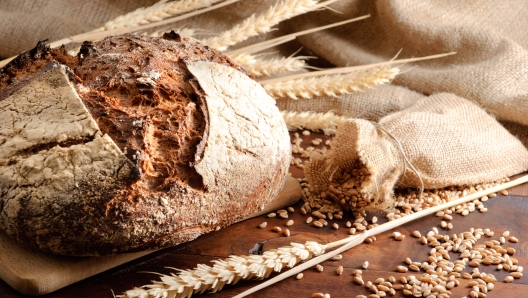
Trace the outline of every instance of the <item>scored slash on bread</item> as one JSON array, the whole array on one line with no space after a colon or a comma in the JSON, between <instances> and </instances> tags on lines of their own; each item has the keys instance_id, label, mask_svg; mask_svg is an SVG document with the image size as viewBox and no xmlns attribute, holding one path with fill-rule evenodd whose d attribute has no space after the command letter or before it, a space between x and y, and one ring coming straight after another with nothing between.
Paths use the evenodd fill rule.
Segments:
<instances>
[{"instance_id":1,"label":"scored slash on bread","mask_svg":"<svg viewBox=\"0 0 528 298\"><path fill-rule=\"evenodd\" d=\"M221 53L194 40L173 32L161 38L127 35L110 37L100 42L84 43L77 58L70 56L62 49L50 49L42 43L0 70L0 217L0 229L22 242L53 253L79 256L98 255L167 247L191 240L202 234L234 223L258 211L279 192L285 180L290 159L290 144L285 124L271 97L242 69Z\"/></svg>"}]
</instances>

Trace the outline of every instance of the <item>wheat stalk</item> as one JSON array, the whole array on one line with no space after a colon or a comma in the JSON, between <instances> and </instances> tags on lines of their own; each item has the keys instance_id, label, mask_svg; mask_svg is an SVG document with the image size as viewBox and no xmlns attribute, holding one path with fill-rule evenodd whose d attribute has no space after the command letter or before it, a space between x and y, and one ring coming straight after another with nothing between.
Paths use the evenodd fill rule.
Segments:
<instances>
[{"instance_id":1,"label":"wheat stalk","mask_svg":"<svg viewBox=\"0 0 528 298\"><path fill-rule=\"evenodd\" d=\"M330 76L313 77L304 79L285 80L277 83L263 84L264 88L268 94L276 98L289 97L294 99L303 98L310 98L314 96L319 96L324 94L334 96L359 91L379 85L390 83L400 71L398 68L394 68L388 65L383 65L362 70L358 70L345 74L338 74Z\"/></svg>"},{"instance_id":2,"label":"wheat stalk","mask_svg":"<svg viewBox=\"0 0 528 298\"><path fill-rule=\"evenodd\" d=\"M290 268L303 261L310 259L314 256L323 254L325 250L329 246L319 244L313 241L309 241L304 244L291 243L291 246L287 246L267 251L262 255L238 256L231 256L226 259L213 261L214 265L212 267L204 264L199 264L194 270L178 270L180 274L161 275L160 281L156 281L152 284L130 290L117 297L128 298L189 297L195 293L202 293L206 291L216 292L220 290L227 284L235 284L242 279L263 279L268 278L273 271L279 272L288 267Z\"/></svg>"},{"instance_id":3,"label":"wheat stalk","mask_svg":"<svg viewBox=\"0 0 528 298\"><path fill-rule=\"evenodd\" d=\"M93 31L103 31L126 27L133 27L157 22L180 14L210 6L223 0L180 0L166 3L159 2L149 7L139 8L127 14L119 16L114 19L107 22L101 27Z\"/></svg>"},{"instance_id":4,"label":"wheat stalk","mask_svg":"<svg viewBox=\"0 0 528 298\"><path fill-rule=\"evenodd\" d=\"M290 72L301 71L311 67L302 59L308 59L313 57L304 56L290 57L286 57L267 59L262 59L250 54L240 54L232 57L230 57L242 66L254 76L269 76L275 74Z\"/></svg>"},{"instance_id":5,"label":"wheat stalk","mask_svg":"<svg viewBox=\"0 0 528 298\"><path fill-rule=\"evenodd\" d=\"M268 40L231 51L225 53L228 55L249 54L264 50L274 46L279 45L292 40L300 36L335 27L361 20L368 18L371 15L366 15L359 17L335 23L306 30L293 33Z\"/></svg>"},{"instance_id":6,"label":"wheat stalk","mask_svg":"<svg viewBox=\"0 0 528 298\"><path fill-rule=\"evenodd\" d=\"M307 111L303 112L285 111L281 111L281 115L282 115L289 130L292 131L305 129L313 131L324 131L325 135L330 135L335 134L338 127L351 119L346 117L336 115L331 111L324 113L319 113Z\"/></svg>"},{"instance_id":7,"label":"wheat stalk","mask_svg":"<svg viewBox=\"0 0 528 298\"><path fill-rule=\"evenodd\" d=\"M221 51L225 50L230 46L242 41L250 37L271 31L271 27L282 21L321 7L316 0L284 0L274 5L264 12L258 15L255 14L244 20L241 24L237 25L231 29L223 32L216 36L203 40L206 44ZM332 0L324 3L326 5L336 0Z\"/></svg>"}]
</instances>

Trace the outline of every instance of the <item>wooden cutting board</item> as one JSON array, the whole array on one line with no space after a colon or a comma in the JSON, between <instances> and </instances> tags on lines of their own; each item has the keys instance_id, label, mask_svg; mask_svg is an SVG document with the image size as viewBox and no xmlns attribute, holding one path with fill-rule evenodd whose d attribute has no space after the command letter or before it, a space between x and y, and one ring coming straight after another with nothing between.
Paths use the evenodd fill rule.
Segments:
<instances>
[{"instance_id":1,"label":"wooden cutting board","mask_svg":"<svg viewBox=\"0 0 528 298\"><path fill-rule=\"evenodd\" d=\"M0 232L0 278L20 293L32 296L36 296L49 293L104 271L120 265L146 255L155 251L148 251L100 257L67 257L50 254L21 244ZM247 218L250 218L292 205L298 201L301 196L301 188L296 179L288 177L285 185L279 195L260 212Z\"/></svg>"}]
</instances>

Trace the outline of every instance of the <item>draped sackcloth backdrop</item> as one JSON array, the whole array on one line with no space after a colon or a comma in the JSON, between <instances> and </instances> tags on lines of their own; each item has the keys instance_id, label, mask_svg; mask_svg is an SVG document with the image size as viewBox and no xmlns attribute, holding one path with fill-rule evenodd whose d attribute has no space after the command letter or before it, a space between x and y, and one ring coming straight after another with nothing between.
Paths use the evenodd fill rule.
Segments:
<instances>
[{"instance_id":1,"label":"draped sackcloth backdrop","mask_svg":"<svg viewBox=\"0 0 528 298\"><path fill-rule=\"evenodd\" d=\"M384 169L388 176L380 175L384 179L402 171L402 153L416 166L416 172L407 177L393 177L389 190L398 185L418 187L423 183L426 188L442 187L438 177L446 177L444 184L488 182L526 171L528 166L528 84L528 8L523 1L460 1L454 0L438 1L382 0L372 1L340 0L327 9L309 13L281 23L276 30L266 35L254 38L250 42L319 26L368 14L370 18L350 24L300 37L296 41L278 49L287 57L301 47L329 65L341 67L389 61L402 49L399 58L418 57L455 51L456 55L402 66L404 70L390 85L380 86L361 92L338 96L321 96L308 99L277 99L277 104L281 110L323 112L330 111L359 120L336 135L341 141L332 153L355 151L364 144L380 143L392 147L396 136L403 149L389 150L396 157L391 168ZM51 41L95 29L116 16L158 2L151 0L34 1L28 0L5 0L0 2L0 57L6 58L31 48L40 40L47 39ZM182 22L166 28L199 28L210 34L226 29L254 13L264 10L276 0L243 0L229 6ZM343 166L351 161L318 157L310 166L323 170ZM354 154L346 158L358 158L365 164L379 166L370 158L380 147L370 152ZM331 179L335 169L318 177L312 177L322 183ZM413 176L423 176L426 181L420 181ZM456 113L470 113L468 118Z\"/></svg>"}]
</instances>

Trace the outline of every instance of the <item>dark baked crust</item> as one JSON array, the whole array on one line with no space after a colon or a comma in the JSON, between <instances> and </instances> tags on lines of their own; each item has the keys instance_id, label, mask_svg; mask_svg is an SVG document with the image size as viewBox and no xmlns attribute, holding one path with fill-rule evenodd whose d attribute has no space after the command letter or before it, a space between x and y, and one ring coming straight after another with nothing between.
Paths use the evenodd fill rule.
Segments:
<instances>
[{"instance_id":1,"label":"dark baked crust","mask_svg":"<svg viewBox=\"0 0 528 298\"><path fill-rule=\"evenodd\" d=\"M3 91L5 97L39 75L40 70L52 60L70 67L70 79L101 132L109 136L134 166L127 165L126 175L119 179L102 181L100 172L90 173L79 183L36 207L32 205L31 198L21 198L19 203L21 210L12 224L18 228L11 235L26 243L54 253L68 255L99 255L139 250L160 248L188 241L206 232L229 225L257 211L281 190L290 158L287 138L276 148L263 148L259 154L234 148L244 161L233 165L233 185L223 189L209 189L194 166L202 159L210 130L205 92L185 64L194 61L208 61L226 65L247 75L245 71L223 54L196 41L173 32L161 38L131 35L109 37L100 42L85 42L77 57L70 56L63 49L53 50L40 43L35 49L15 60L0 71L0 97ZM3 207L0 188L0 214Z\"/></svg>"}]
</instances>

